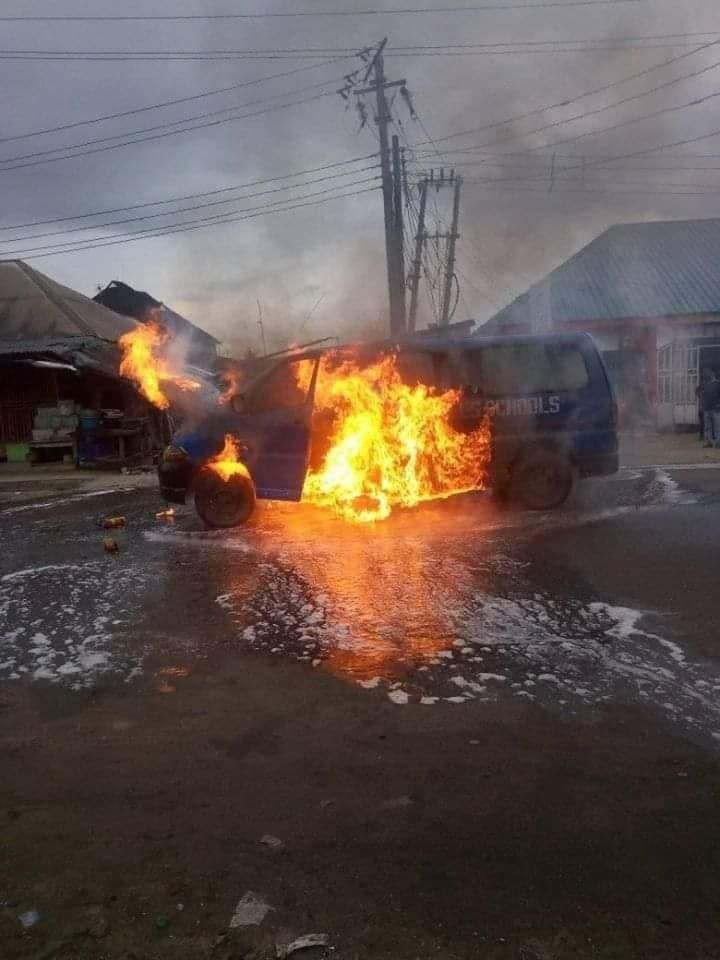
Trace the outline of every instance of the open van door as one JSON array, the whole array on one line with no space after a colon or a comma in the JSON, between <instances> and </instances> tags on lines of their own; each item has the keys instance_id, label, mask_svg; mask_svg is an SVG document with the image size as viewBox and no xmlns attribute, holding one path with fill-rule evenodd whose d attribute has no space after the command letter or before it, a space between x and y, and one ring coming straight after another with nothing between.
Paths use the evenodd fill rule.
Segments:
<instances>
[{"instance_id":1,"label":"open van door","mask_svg":"<svg viewBox=\"0 0 720 960\"><path fill-rule=\"evenodd\" d=\"M234 415L228 418L228 432L239 438L245 448L243 458L251 474L258 497L264 499L300 501L309 462L313 405L320 357L297 359L286 359L273 368L268 375L255 384L250 394L234 398L231 403Z\"/></svg>"}]
</instances>

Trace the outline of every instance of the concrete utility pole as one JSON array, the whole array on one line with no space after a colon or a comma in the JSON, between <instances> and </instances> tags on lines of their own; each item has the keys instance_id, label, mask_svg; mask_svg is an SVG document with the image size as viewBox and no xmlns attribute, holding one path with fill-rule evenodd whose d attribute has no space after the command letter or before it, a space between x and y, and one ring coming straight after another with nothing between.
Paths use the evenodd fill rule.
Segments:
<instances>
[{"instance_id":1,"label":"concrete utility pole","mask_svg":"<svg viewBox=\"0 0 720 960\"><path fill-rule=\"evenodd\" d=\"M401 178L399 149L393 151L396 169L392 170L388 129L392 118L387 103L385 92L388 88L405 86L405 80L390 82L385 79L383 51L388 40L384 39L379 46L367 70L365 77L366 84L372 73L374 83L355 92L359 95L375 92L376 96L377 122L379 134L385 229L387 269L388 279L390 315L390 331L393 336L402 336L406 329L402 210L400 188Z\"/></svg>"},{"instance_id":2,"label":"concrete utility pole","mask_svg":"<svg viewBox=\"0 0 720 960\"><path fill-rule=\"evenodd\" d=\"M263 349L263 356L267 356L267 347L264 328L262 306L259 298L256 300L258 312L258 319L257 323L260 329Z\"/></svg>"},{"instance_id":3,"label":"concrete utility pole","mask_svg":"<svg viewBox=\"0 0 720 960\"><path fill-rule=\"evenodd\" d=\"M392 141L393 204L394 245L393 250L395 261L395 272L400 281L399 301L401 316L401 328L398 332L402 334L406 331L406 311L405 290L406 286L404 248L404 227L403 204L404 195L403 174L398 136L393 134Z\"/></svg>"},{"instance_id":4,"label":"concrete utility pole","mask_svg":"<svg viewBox=\"0 0 720 960\"><path fill-rule=\"evenodd\" d=\"M455 279L455 254L456 242L459 237L458 229L462 180L452 169L447 177L441 168L437 177L433 169L419 184L420 200L413 266L413 270L409 277L411 294L408 322L408 331L414 331L416 323L420 280L424 248L427 240L432 239L437 243L441 239L447 240L447 252L445 263L443 291L440 312L437 322L438 327L449 325L450 318L453 280ZM449 233L428 233L425 228L428 189L435 187L437 192L442 187L452 185L454 189L452 225Z\"/></svg>"},{"instance_id":5,"label":"concrete utility pole","mask_svg":"<svg viewBox=\"0 0 720 960\"><path fill-rule=\"evenodd\" d=\"M426 238L425 231L425 216L427 200L428 181L425 177L419 184L419 207L417 232L415 240L415 249L413 263L413 271L410 277L410 302L408 318L408 332L414 332L416 324L417 310L418 306L419 284L421 275L423 250Z\"/></svg>"},{"instance_id":6,"label":"concrete utility pole","mask_svg":"<svg viewBox=\"0 0 720 960\"><path fill-rule=\"evenodd\" d=\"M458 229L459 221L460 198L462 181L461 177L456 177L453 171L451 178L454 182L453 216L451 229L447 239L447 254L443 298L439 321L439 326L448 326L449 320L453 280L455 275L455 252L456 242L459 237Z\"/></svg>"}]
</instances>

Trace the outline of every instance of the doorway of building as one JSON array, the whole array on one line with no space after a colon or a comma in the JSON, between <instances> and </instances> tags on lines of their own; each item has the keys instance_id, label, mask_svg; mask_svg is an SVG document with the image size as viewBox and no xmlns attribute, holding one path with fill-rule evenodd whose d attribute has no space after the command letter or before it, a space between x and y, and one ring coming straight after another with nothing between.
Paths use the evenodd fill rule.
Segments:
<instances>
[{"instance_id":1,"label":"doorway of building","mask_svg":"<svg viewBox=\"0 0 720 960\"><path fill-rule=\"evenodd\" d=\"M702 377L703 371L709 371L714 370L720 377L720 342L706 345L699 344L699 365Z\"/></svg>"}]
</instances>

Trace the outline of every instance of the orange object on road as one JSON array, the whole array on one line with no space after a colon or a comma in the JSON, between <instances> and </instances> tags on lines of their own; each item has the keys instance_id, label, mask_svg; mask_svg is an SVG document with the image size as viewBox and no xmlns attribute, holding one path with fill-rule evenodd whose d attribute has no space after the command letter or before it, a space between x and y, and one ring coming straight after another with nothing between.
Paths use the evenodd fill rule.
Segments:
<instances>
[{"instance_id":1,"label":"orange object on road","mask_svg":"<svg viewBox=\"0 0 720 960\"><path fill-rule=\"evenodd\" d=\"M126 523L125 517L121 516L114 516L110 517L106 517L102 522L102 529L114 529L124 527Z\"/></svg>"}]
</instances>

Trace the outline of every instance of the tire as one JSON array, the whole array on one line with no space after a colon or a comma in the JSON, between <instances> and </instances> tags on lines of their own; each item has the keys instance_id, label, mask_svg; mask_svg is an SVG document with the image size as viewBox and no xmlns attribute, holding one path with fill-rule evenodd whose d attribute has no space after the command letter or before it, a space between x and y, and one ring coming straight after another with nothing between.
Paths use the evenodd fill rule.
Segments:
<instances>
[{"instance_id":1,"label":"tire","mask_svg":"<svg viewBox=\"0 0 720 960\"><path fill-rule=\"evenodd\" d=\"M526 509L543 511L555 509L566 501L572 490L574 479L573 469L567 457L555 450L540 449L522 456L514 467L510 486L511 498Z\"/></svg>"},{"instance_id":2,"label":"tire","mask_svg":"<svg viewBox=\"0 0 720 960\"><path fill-rule=\"evenodd\" d=\"M231 528L245 523L254 511L256 500L254 484L246 477L237 476L225 481L211 470L206 470L201 473L196 484L194 499L196 511L205 525L212 528Z\"/></svg>"}]
</instances>

